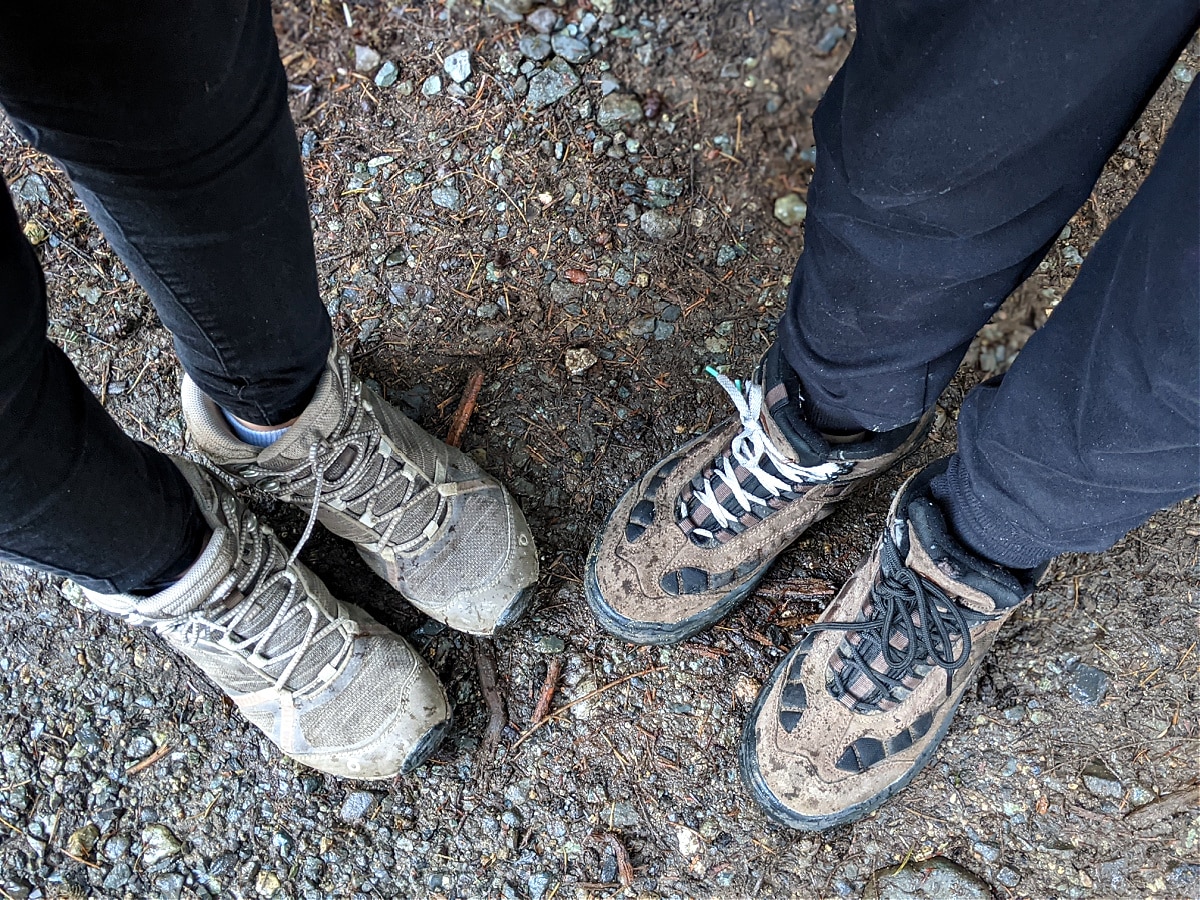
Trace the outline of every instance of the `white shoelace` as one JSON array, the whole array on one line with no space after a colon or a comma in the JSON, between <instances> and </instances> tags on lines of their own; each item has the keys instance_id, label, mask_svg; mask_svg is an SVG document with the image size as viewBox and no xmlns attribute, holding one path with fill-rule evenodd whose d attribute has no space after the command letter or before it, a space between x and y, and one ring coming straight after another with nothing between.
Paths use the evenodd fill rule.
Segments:
<instances>
[{"instance_id":1,"label":"white shoelace","mask_svg":"<svg viewBox=\"0 0 1200 900\"><path fill-rule=\"evenodd\" d=\"M334 631L341 630L343 643L340 652L318 671L312 683L288 688L292 693L299 693L321 685L335 677L351 650L357 626L353 620L328 613L302 591L290 560L276 572L260 573L270 557L269 536L259 526L252 512L244 511L239 531L253 530L253 556L239 581L236 571L229 574L210 593L210 601L204 606L182 617L159 626L160 630L172 632L180 639L194 645L205 643L235 655L266 680L273 681L274 690L284 690L292 674L310 648ZM284 594L272 619L252 634L239 636L238 628L253 609L261 603L266 593L276 586L283 587ZM263 652L276 634L291 618L308 615L303 634L292 647L272 657L263 656ZM225 598L235 591L245 592L242 599L232 608L225 606ZM284 668L275 676L266 667L284 663ZM251 588L249 583L256 573L261 575Z\"/></svg>"},{"instance_id":2,"label":"white shoelace","mask_svg":"<svg viewBox=\"0 0 1200 900\"><path fill-rule=\"evenodd\" d=\"M743 429L731 442L729 456L722 459L720 467L703 480L703 488L693 493L702 508L707 508L719 526L724 529L739 521L739 516L730 512L715 496L715 479L726 486L743 512L752 512L757 505L768 513L774 510L767 501L800 484L826 481L837 475L841 468L837 462L828 462L812 467L801 466L787 458L773 442L762 427L760 416L764 396L762 385L752 381L743 388L741 382L735 382L708 366L705 371L717 380L737 408ZM740 483L730 457L756 479L762 491L762 496L747 491ZM792 481L786 481L764 470L761 464L765 457L772 463L779 474ZM680 498L679 520L689 516L688 504ZM702 537L712 538L714 533L698 526L693 532Z\"/></svg>"},{"instance_id":3,"label":"white shoelace","mask_svg":"<svg viewBox=\"0 0 1200 900\"><path fill-rule=\"evenodd\" d=\"M411 484L403 493L403 502L387 512L372 516L371 525L379 536L372 548L387 546L417 493L412 487L419 476L407 462L389 476L378 478L363 492L358 481L383 437L381 424L373 418L371 406L361 398L361 382L353 376L346 355L339 354L338 363L341 382L349 396L344 399L344 416L334 430L335 439L325 438L311 445L306 460L289 470L282 471L250 469L246 474L250 477L287 485L288 493L295 496L311 482L312 492L306 525L292 552L289 563L295 562L314 530L321 504L336 500L351 500L362 503L369 512L375 499L399 481L407 481ZM348 447L357 451L350 469L339 476L342 486L327 494L326 470ZM440 516L436 515L419 535L398 549L409 550L423 539L428 540L438 529ZM453 489L432 485L444 496L454 493ZM385 456L402 461L402 456L389 451ZM260 482L260 487L269 492L275 492Z\"/></svg>"}]
</instances>

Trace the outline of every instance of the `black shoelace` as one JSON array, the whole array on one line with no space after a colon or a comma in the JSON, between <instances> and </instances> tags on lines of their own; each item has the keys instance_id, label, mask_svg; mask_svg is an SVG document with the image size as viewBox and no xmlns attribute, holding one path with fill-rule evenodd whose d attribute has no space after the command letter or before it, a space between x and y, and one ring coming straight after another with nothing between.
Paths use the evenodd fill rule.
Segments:
<instances>
[{"instance_id":1,"label":"black shoelace","mask_svg":"<svg viewBox=\"0 0 1200 900\"><path fill-rule=\"evenodd\" d=\"M873 696L863 697L854 694L856 705L876 709L883 699L896 700L897 691L908 689L903 680L913 674L918 664L937 665L947 671L947 693L951 693L952 673L967 663L971 650L970 625L989 617L963 608L935 585L927 582L902 563L897 546L886 536L880 548L881 575L871 590L871 612L865 621L815 623L809 629L853 632L860 636L858 643L843 642L845 665L841 672L832 671L829 688L836 698L845 695L860 676L865 676L874 686ZM892 639L898 633L905 638L903 650L893 646ZM871 664L882 657L887 671L881 672ZM955 639L961 641L956 652Z\"/></svg>"}]
</instances>

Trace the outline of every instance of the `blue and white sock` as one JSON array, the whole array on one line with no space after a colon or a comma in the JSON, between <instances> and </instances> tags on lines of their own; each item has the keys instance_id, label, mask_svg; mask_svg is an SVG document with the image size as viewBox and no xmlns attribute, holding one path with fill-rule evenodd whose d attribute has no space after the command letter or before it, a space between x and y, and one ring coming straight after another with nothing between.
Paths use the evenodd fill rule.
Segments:
<instances>
[{"instance_id":1,"label":"blue and white sock","mask_svg":"<svg viewBox=\"0 0 1200 900\"><path fill-rule=\"evenodd\" d=\"M221 411L235 436L245 443L255 447L262 448L270 446L285 434L289 430L287 426L265 431L251 429L242 423L234 416L222 409Z\"/></svg>"}]
</instances>

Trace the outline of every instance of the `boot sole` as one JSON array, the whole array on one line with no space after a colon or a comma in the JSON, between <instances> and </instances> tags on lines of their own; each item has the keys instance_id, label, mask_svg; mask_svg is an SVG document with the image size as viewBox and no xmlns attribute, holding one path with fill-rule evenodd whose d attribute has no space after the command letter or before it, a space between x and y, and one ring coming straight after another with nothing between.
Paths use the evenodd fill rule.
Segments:
<instances>
[{"instance_id":1,"label":"boot sole","mask_svg":"<svg viewBox=\"0 0 1200 900\"><path fill-rule=\"evenodd\" d=\"M929 746L919 754L912 766L901 778L866 800L825 816L805 816L787 807L769 788L762 777L758 764L756 723L761 713L767 697L775 681L774 677L760 691L747 717L739 750L739 769L744 785L769 819L780 825L801 831L823 831L855 822L873 812L888 800L907 786L935 755L954 718L963 694L959 694L944 721L937 730ZM791 659L791 653L776 667L776 672L782 672Z\"/></svg>"},{"instance_id":2,"label":"boot sole","mask_svg":"<svg viewBox=\"0 0 1200 900\"><path fill-rule=\"evenodd\" d=\"M453 712L447 718L436 725L422 736L405 760L399 773L403 775L408 775L427 761L430 756L437 750L449 732L453 721Z\"/></svg>"}]
</instances>

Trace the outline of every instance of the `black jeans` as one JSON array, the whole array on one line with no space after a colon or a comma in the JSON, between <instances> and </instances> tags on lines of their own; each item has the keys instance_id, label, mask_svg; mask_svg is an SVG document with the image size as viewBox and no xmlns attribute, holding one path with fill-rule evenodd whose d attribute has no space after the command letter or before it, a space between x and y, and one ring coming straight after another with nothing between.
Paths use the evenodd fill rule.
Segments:
<instances>
[{"instance_id":1,"label":"black jeans","mask_svg":"<svg viewBox=\"0 0 1200 900\"><path fill-rule=\"evenodd\" d=\"M1039 262L1090 191L1105 164L1199 24L1196 1L1083 0L1067 4L1025 0L859 0L857 41L814 115L817 155L802 253L779 334L785 353L817 408L838 410L850 425L882 431L915 421L945 389L978 329ZM1010 566L1032 567L1062 552L1104 550L1154 512L1200 492L1200 90L1193 86L1144 186L1087 257L1072 289L1018 357L1000 385L979 387L968 397L958 421L959 451L933 489L963 540L984 556Z\"/></svg>"},{"instance_id":2,"label":"black jeans","mask_svg":"<svg viewBox=\"0 0 1200 900\"><path fill-rule=\"evenodd\" d=\"M937 399L978 327L1030 270L1084 198L1103 164L1196 24L1194 4L1091 3L1088 10L1030 2L860 2L858 41L817 114L818 162L802 259L779 338L814 399L876 429L905 424ZM267 6L250 0L97 12L84 7L50 29L31 6L0 17L0 100L31 141L63 162L93 215L174 331L183 364L206 392L233 413L264 425L294 415L307 400L332 338L317 289L302 177ZM1200 481L1197 412L1197 96L1194 90L1149 182L1090 255L1075 287L999 387L975 391L960 417L961 449L938 491L961 534L979 552L1015 566L1068 550L1101 549L1154 511L1194 491ZM70 575L97 590L136 590L186 563L197 516L187 488L166 459L121 434L45 336L45 295L36 260L6 202L0 217L0 556Z\"/></svg>"},{"instance_id":3,"label":"black jeans","mask_svg":"<svg viewBox=\"0 0 1200 900\"><path fill-rule=\"evenodd\" d=\"M150 297L173 335L182 364L205 392L231 413L261 425L283 421L302 411L322 370L333 336L319 295L305 188L269 6L254 0L179 0L149 8L143 3L70 4L53 12L25 3L0 12L0 101L22 135L63 164L90 213ZM89 587L108 592L139 589L186 566L205 527L187 485L169 459L124 435L85 387L64 355L46 339L46 290L35 255L24 239L6 191L0 214L0 557L74 577Z\"/></svg>"}]
</instances>

